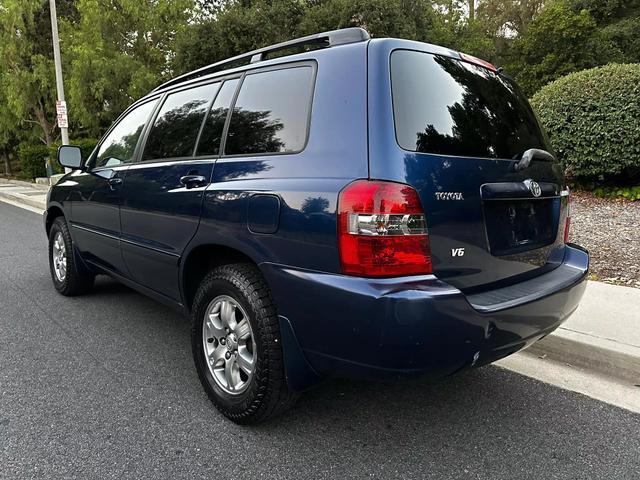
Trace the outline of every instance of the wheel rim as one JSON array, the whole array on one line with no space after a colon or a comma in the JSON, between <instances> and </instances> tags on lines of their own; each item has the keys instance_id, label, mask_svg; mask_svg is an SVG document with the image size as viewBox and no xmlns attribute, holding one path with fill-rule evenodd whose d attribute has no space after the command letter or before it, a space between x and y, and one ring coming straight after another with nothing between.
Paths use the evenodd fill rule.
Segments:
<instances>
[{"instance_id":1,"label":"wheel rim","mask_svg":"<svg viewBox=\"0 0 640 480\"><path fill-rule=\"evenodd\" d=\"M67 272L67 261L66 248L63 237L61 232L59 232L55 235L52 247L52 257L54 273L58 282L64 282Z\"/></svg>"},{"instance_id":2,"label":"wheel rim","mask_svg":"<svg viewBox=\"0 0 640 480\"><path fill-rule=\"evenodd\" d=\"M254 374L256 361L256 351L254 338L247 314L237 301L226 295L222 295L213 299L206 311L203 326L203 345L206 361L210 372L217 385L225 392L231 394L240 394L249 386Z\"/></svg>"}]
</instances>

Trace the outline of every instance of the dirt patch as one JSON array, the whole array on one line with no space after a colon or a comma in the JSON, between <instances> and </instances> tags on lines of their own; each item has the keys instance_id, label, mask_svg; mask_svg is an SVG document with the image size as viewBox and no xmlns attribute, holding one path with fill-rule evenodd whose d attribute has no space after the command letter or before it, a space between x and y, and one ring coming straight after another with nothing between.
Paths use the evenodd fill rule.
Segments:
<instances>
[{"instance_id":1,"label":"dirt patch","mask_svg":"<svg viewBox=\"0 0 640 480\"><path fill-rule=\"evenodd\" d=\"M591 270L592 278L597 280L640 288L640 202L631 202L624 200L617 200L598 198L587 192L572 192L572 214L570 234L570 242L576 243L588 249L591 257Z\"/></svg>"}]
</instances>

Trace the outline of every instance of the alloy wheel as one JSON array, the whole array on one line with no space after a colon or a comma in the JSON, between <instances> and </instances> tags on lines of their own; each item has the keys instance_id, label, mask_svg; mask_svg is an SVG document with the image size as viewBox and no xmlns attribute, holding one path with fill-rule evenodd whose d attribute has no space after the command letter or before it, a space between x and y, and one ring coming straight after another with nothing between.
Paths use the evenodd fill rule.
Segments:
<instances>
[{"instance_id":1,"label":"alloy wheel","mask_svg":"<svg viewBox=\"0 0 640 480\"><path fill-rule=\"evenodd\" d=\"M64 282L67 274L67 261L66 248L62 232L57 232L54 238L51 256L52 254L53 267L56 278L60 283Z\"/></svg>"},{"instance_id":2,"label":"alloy wheel","mask_svg":"<svg viewBox=\"0 0 640 480\"><path fill-rule=\"evenodd\" d=\"M207 309L204 320L202 334L205 357L210 373L218 386L228 394L240 394L248 387L255 372L256 352L254 337L246 312L235 299L226 295L220 295L212 300Z\"/></svg>"}]
</instances>

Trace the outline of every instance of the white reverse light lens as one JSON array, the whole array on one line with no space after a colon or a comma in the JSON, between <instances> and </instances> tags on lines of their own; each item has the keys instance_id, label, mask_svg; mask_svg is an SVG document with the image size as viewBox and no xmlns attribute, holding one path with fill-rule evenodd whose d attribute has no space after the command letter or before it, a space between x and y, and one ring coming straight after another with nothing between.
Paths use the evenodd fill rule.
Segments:
<instances>
[{"instance_id":1,"label":"white reverse light lens","mask_svg":"<svg viewBox=\"0 0 640 480\"><path fill-rule=\"evenodd\" d=\"M359 235L383 236L404 235L422 235L427 234L425 214L367 214L349 213L348 222L348 233Z\"/></svg>"}]
</instances>

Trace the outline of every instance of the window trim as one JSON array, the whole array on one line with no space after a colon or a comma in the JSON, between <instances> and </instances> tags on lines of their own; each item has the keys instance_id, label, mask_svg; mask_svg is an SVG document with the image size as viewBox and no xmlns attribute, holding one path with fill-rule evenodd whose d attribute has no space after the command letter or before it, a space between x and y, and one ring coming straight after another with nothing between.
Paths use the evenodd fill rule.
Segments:
<instances>
[{"instance_id":1,"label":"window trim","mask_svg":"<svg viewBox=\"0 0 640 480\"><path fill-rule=\"evenodd\" d=\"M157 102L150 114L150 118L155 116L159 103L158 101L165 95L161 94L150 97L146 97L135 102L122 112L116 119L102 137L90 155L84 163L86 170L92 172L115 168L112 166L102 166L96 167L95 163L99 151L105 140L127 115L137 108L154 101ZM116 167L125 167L138 162L139 152L140 154L141 141L146 138L146 132L150 121L147 119L136 145L131 161Z\"/></svg>"},{"instance_id":2,"label":"window trim","mask_svg":"<svg viewBox=\"0 0 640 480\"><path fill-rule=\"evenodd\" d=\"M211 103L203 121L194 147L193 158L197 159L208 158L214 158L218 159L221 158L226 141L226 132L227 134L231 113L241 86L246 74L242 73L227 77L226 77L221 81L221 85L216 96ZM205 154L201 155L197 155L197 150L200 144L201 136L214 103L218 95L226 82L238 79L238 83L236 86L231 99L226 116L225 121L221 135L219 150L217 155Z\"/></svg>"},{"instance_id":3,"label":"window trim","mask_svg":"<svg viewBox=\"0 0 640 480\"><path fill-rule=\"evenodd\" d=\"M308 145L311 132L311 123L316 86L317 76L317 61L313 60L298 61L283 63L245 71L238 86L228 113L223 134L219 158L224 159L249 158L271 156L296 155L305 151ZM280 152L274 152L230 154L226 154L226 142L232 114L236 106L236 102L245 80L246 76L263 73L271 71L278 71L309 66L312 70L311 81L311 89L308 102L305 142L300 149L296 151Z\"/></svg>"}]
</instances>

